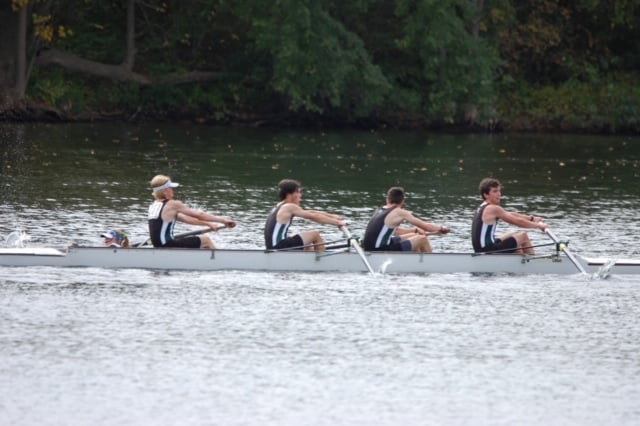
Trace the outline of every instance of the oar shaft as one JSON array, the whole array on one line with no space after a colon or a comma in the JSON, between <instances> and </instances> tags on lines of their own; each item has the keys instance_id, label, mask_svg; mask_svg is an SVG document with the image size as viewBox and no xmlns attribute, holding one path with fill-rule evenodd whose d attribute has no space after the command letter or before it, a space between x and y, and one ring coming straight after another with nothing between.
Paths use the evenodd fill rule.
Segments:
<instances>
[{"instance_id":1,"label":"oar shaft","mask_svg":"<svg viewBox=\"0 0 640 426\"><path fill-rule=\"evenodd\" d=\"M210 228L203 228L175 235L173 239L181 239L192 236L200 235L209 232L214 231ZM141 243L135 245L132 247L140 247L152 243L150 238L145 241ZM217 227L216 231L227 227L223 224Z\"/></svg>"},{"instance_id":2,"label":"oar shaft","mask_svg":"<svg viewBox=\"0 0 640 426\"><path fill-rule=\"evenodd\" d=\"M492 254L498 254L507 252L511 253L515 249L511 248L505 248L507 249L494 250L483 252L476 252L471 256L478 256ZM544 247L549 246L557 244L553 242L549 243L548 243L532 245L520 248L525 249Z\"/></svg>"},{"instance_id":3,"label":"oar shaft","mask_svg":"<svg viewBox=\"0 0 640 426\"><path fill-rule=\"evenodd\" d=\"M211 228L202 228L200 229L191 231L175 235L174 237L175 239L179 239L191 236L200 235L209 232L213 231L212 230ZM226 227L225 225L220 225L222 226L218 226L216 230L218 230L222 229Z\"/></svg>"},{"instance_id":4,"label":"oar shaft","mask_svg":"<svg viewBox=\"0 0 640 426\"><path fill-rule=\"evenodd\" d=\"M343 233L348 240L359 255L371 275L376 275L372 267L366 258L365 253L356 241L352 239L352 235L346 226L342 226L341 229Z\"/></svg>"},{"instance_id":5,"label":"oar shaft","mask_svg":"<svg viewBox=\"0 0 640 426\"><path fill-rule=\"evenodd\" d=\"M291 251L310 248L314 248L321 245L325 245L325 249L337 248L331 245L343 240L335 240L335 241L319 243L311 243L297 246L289 247L278 249L266 249L265 252L267 253L287 251ZM339 247L344 247L340 245Z\"/></svg>"},{"instance_id":6,"label":"oar shaft","mask_svg":"<svg viewBox=\"0 0 640 426\"><path fill-rule=\"evenodd\" d=\"M548 228L544 231L558 246L567 256L576 267L581 273L586 275L587 273L581 264L566 246L565 244L561 244L559 240L555 234Z\"/></svg>"}]
</instances>

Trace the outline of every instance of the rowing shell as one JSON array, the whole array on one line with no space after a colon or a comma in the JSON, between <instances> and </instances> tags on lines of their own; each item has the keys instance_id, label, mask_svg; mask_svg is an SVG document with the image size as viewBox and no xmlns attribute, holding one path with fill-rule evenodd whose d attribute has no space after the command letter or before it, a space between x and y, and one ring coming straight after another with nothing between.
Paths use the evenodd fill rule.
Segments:
<instances>
[{"instance_id":1,"label":"rowing shell","mask_svg":"<svg viewBox=\"0 0 640 426\"><path fill-rule=\"evenodd\" d=\"M272 252L261 250L240 250L220 249L214 250L167 248L119 248L97 247L74 247L66 249L44 248L0 248L0 267L24 266L127 268L166 270L218 271L227 270L247 271L342 272L367 272L367 268L358 254L352 248L321 253L309 251L288 251ZM395 274L468 273L547 274L574 274L578 272L575 264L562 252L542 256L511 254L476 255L468 253L433 253L427 254L399 252L368 252L364 255L375 272ZM619 260L593 259L573 255L587 273L596 274L604 271L608 274L640 274L640 260Z\"/></svg>"}]
</instances>

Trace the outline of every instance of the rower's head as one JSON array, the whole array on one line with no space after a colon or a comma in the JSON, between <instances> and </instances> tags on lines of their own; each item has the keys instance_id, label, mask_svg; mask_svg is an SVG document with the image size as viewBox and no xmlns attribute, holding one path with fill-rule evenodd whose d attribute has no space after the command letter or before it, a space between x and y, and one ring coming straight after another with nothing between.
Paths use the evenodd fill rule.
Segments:
<instances>
[{"instance_id":1,"label":"rower's head","mask_svg":"<svg viewBox=\"0 0 640 426\"><path fill-rule=\"evenodd\" d=\"M292 195L301 191L301 185L298 181L290 179L284 179L279 182L278 187L279 200L282 201L286 199L288 195Z\"/></svg>"},{"instance_id":2,"label":"rower's head","mask_svg":"<svg viewBox=\"0 0 640 426\"><path fill-rule=\"evenodd\" d=\"M391 187L387 192L386 199L388 204L396 204L400 205L404 202L405 198L405 192L404 188L400 187Z\"/></svg>"},{"instance_id":3,"label":"rower's head","mask_svg":"<svg viewBox=\"0 0 640 426\"><path fill-rule=\"evenodd\" d=\"M479 185L479 190L484 201L494 187L501 191L502 186L499 180L492 178L483 178Z\"/></svg>"},{"instance_id":4,"label":"rower's head","mask_svg":"<svg viewBox=\"0 0 640 426\"><path fill-rule=\"evenodd\" d=\"M163 175L157 175L151 180L150 185L153 191L152 194L156 200L162 200L170 198L173 196L173 188L178 187L179 184L171 181L170 177Z\"/></svg>"},{"instance_id":5,"label":"rower's head","mask_svg":"<svg viewBox=\"0 0 640 426\"><path fill-rule=\"evenodd\" d=\"M121 247L125 248L129 247L129 242L128 237L125 231L119 228L108 230L108 231L100 235L104 238L104 242L105 246L110 246L116 244Z\"/></svg>"}]
</instances>

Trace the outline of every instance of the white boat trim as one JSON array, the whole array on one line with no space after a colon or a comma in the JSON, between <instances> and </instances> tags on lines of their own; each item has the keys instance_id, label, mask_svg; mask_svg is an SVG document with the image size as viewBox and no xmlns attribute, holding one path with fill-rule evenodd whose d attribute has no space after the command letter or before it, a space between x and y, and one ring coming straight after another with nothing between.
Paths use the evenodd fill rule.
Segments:
<instances>
[{"instance_id":1,"label":"white boat trim","mask_svg":"<svg viewBox=\"0 0 640 426\"><path fill-rule=\"evenodd\" d=\"M72 247L67 249L45 248L0 248L0 267L46 266L51 267L92 267L119 269L128 268L162 270L219 271L326 272L340 272L363 273L368 271L360 256L353 248L325 252L321 254L308 251L280 251L220 249L216 250L153 248ZM466 273L545 274L579 274L575 264L563 253L554 252L549 255L539 255L447 253L366 252L365 256L376 273L401 274ZM628 259L611 260L599 258L586 258L579 255L574 255L588 274L640 274L640 260Z\"/></svg>"}]
</instances>

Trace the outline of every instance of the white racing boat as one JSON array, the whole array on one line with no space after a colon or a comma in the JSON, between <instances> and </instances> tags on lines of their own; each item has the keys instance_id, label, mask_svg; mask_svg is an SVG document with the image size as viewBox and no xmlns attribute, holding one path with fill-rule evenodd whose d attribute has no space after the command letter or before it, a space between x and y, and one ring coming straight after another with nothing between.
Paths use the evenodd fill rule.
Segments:
<instances>
[{"instance_id":1,"label":"white racing boat","mask_svg":"<svg viewBox=\"0 0 640 426\"><path fill-rule=\"evenodd\" d=\"M311 251L281 251L220 249L214 250L191 249L147 248L71 247L67 249L43 248L0 248L0 267L30 267L35 266L72 267L131 268L162 270L218 271L231 270L239 271L306 272L348 272L355 273L373 271L377 273L402 274L459 273L553 274L573 274L580 273L606 275L611 274L640 274L640 260L614 260L587 258L558 249L547 255L487 254L480 255L468 253L432 253L428 254L397 252L361 252L352 247L318 253Z\"/></svg>"}]
</instances>

